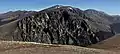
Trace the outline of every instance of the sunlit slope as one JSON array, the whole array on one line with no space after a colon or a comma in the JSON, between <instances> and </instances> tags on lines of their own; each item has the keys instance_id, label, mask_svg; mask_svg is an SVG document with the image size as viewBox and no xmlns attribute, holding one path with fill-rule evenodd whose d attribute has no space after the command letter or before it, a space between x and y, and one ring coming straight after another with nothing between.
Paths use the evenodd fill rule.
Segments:
<instances>
[{"instance_id":1,"label":"sunlit slope","mask_svg":"<svg viewBox=\"0 0 120 54\"><path fill-rule=\"evenodd\" d=\"M87 48L77 46L63 45L59 45L45 44L41 43L27 42L22 42L8 41L1 41L0 44L0 54L120 54L118 52L114 52L110 51L97 49Z\"/></svg>"},{"instance_id":2,"label":"sunlit slope","mask_svg":"<svg viewBox=\"0 0 120 54\"><path fill-rule=\"evenodd\" d=\"M120 51L120 34L117 35L113 36L113 37L103 41L99 43L95 44L91 46L88 47L103 49L116 51Z\"/></svg>"}]
</instances>

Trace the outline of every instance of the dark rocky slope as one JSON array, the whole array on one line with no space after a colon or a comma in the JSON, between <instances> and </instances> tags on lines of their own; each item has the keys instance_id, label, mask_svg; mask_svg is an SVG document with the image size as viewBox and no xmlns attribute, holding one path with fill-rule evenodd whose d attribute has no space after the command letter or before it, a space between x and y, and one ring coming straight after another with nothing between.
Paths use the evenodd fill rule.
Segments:
<instances>
[{"instance_id":1,"label":"dark rocky slope","mask_svg":"<svg viewBox=\"0 0 120 54\"><path fill-rule=\"evenodd\" d=\"M99 43L98 42L108 38L114 35L114 33L110 26L108 24L102 23L102 20L101 22L95 21L91 18L86 16L84 11L80 10L80 9L68 6L64 6L59 5L55 6L54 6L50 8L43 10L39 12L34 13L34 14L27 17L20 19L22 20L15 21L15 25L17 25L18 26L14 26L12 27L17 28L11 31L13 32L8 34L12 36L11 40L20 41L24 41L37 42L44 43L61 44L68 44L84 46L90 45L95 43ZM6 26L2 26L2 28L4 27Z\"/></svg>"},{"instance_id":2,"label":"dark rocky slope","mask_svg":"<svg viewBox=\"0 0 120 54\"><path fill-rule=\"evenodd\" d=\"M117 16L112 16L114 17L112 21L115 23L111 24L111 28L115 31L116 34L119 34L120 32L120 16L116 15Z\"/></svg>"},{"instance_id":3,"label":"dark rocky slope","mask_svg":"<svg viewBox=\"0 0 120 54\"><path fill-rule=\"evenodd\" d=\"M93 21L89 18L85 16L84 11L81 10L77 8L75 8L68 6L61 6L57 5L57 6L52 7L41 11L31 16L27 17L23 19L18 22L18 26L15 33L14 34L14 40L18 40L27 41L36 42L58 44L69 44L85 46L101 41L110 37L115 34L114 33L109 26L106 26L103 24L98 23Z\"/></svg>"},{"instance_id":4,"label":"dark rocky slope","mask_svg":"<svg viewBox=\"0 0 120 54\"><path fill-rule=\"evenodd\" d=\"M120 32L120 23L113 23L112 25L111 23L111 27L115 32L117 34L119 34Z\"/></svg>"}]
</instances>

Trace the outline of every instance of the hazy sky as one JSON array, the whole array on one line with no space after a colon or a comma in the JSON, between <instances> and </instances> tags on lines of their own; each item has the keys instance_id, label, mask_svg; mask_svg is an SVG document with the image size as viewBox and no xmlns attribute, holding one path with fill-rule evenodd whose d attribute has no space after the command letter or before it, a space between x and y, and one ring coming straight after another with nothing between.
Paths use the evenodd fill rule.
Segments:
<instances>
[{"instance_id":1,"label":"hazy sky","mask_svg":"<svg viewBox=\"0 0 120 54\"><path fill-rule=\"evenodd\" d=\"M69 5L80 8L81 9L94 9L98 10L103 11L109 14L119 14L120 16L120 0L0 0L0 13L9 11L22 10L40 10L42 7L42 9L50 6L56 4Z\"/></svg>"}]
</instances>

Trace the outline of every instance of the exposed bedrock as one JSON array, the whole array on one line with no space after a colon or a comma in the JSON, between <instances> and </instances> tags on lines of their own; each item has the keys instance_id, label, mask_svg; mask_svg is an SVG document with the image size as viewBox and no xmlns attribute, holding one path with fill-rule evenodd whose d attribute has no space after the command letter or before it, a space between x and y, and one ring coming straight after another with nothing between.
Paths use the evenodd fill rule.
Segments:
<instances>
[{"instance_id":1,"label":"exposed bedrock","mask_svg":"<svg viewBox=\"0 0 120 54\"><path fill-rule=\"evenodd\" d=\"M84 14L84 12L76 8L68 7L62 7L58 6L58 8L54 9L44 10L37 13L31 16L24 18L18 22L17 27L17 28L14 33L13 39L19 41L17 40L22 41L38 42L42 43L57 44L70 44L75 45L86 46L97 43L100 41L101 41L110 37L115 34L114 33L113 31L113 34L111 28L103 27L98 28L100 29L91 29L90 27L94 26L89 24L95 23L98 24L95 22L93 22L87 18ZM101 29L103 29L106 28L110 31L105 31ZM93 23L90 23L91 22Z\"/></svg>"}]
</instances>

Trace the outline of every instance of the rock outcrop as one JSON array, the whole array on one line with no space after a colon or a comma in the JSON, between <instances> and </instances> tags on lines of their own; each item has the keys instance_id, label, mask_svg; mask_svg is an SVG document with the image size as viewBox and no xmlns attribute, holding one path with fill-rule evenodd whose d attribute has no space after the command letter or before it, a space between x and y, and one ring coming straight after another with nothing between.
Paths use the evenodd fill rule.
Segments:
<instances>
[{"instance_id":1,"label":"rock outcrop","mask_svg":"<svg viewBox=\"0 0 120 54\"><path fill-rule=\"evenodd\" d=\"M97 43L112 36L113 34L114 36L114 33L110 27L109 26L109 25L102 24L94 21L90 18L85 15L84 11L80 10L80 9L68 6L64 6L59 5L55 6L54 6L50 8L43 10L39 12L37 12L32 15L28 17L26 17L18 21L16 29L13 33L14 34L13 36L13 40L19 41L23 41L38 42L42 43L57 44L70 44L75 45L86 46Z\"/></svg>"}]
</instances>

